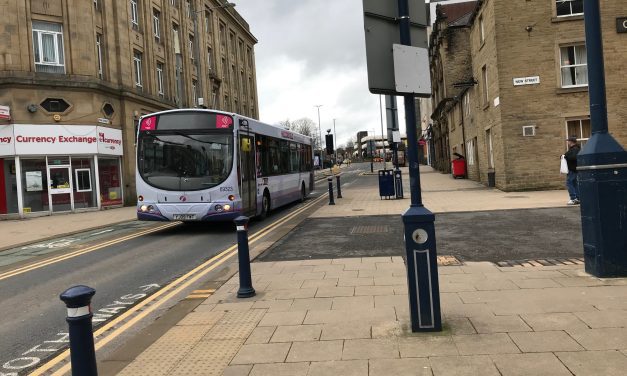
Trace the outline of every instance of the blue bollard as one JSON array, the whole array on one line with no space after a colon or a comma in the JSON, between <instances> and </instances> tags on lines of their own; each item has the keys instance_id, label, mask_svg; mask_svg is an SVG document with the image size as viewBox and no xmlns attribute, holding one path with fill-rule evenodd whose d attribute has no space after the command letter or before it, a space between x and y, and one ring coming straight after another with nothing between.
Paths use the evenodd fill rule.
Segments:
<instances>
[{"instance_id":1,"label":"blue bollard","mask_svg":"<svg viewBox=\"0 0 627 376\"><path fill-rule=\"evenodd\" d=\"M60 295L60 299L66 304L67 310L67 316L66 320L69 326L69 331L71 362L72 376L98 376L92 327L91 300L96 291L90 287L82 285L78 285L68 289Z\"/></svg>"},{"instance_id":2,"label":"blue bollard","mask_svg":"<svg viewBox=\"0 0 627 376\"><path fill-rule=\"evenodd\" d=\"M328 180L329 201L329 205L335 205L334 199L333 186L333 180L330 176L327 180Z\"/></svg>"},{"instance_id":3,"label":"blue bollard","mask_svg":"<svg viewBox=\"0 0 627 376\"><path fill-rule=\"evenodd\" d=\"M247 298L257 295L252 285L252 281L251 272L249 250L247 230L249 218L245 216L239 216L234 221L237 227L238 249L239 274L240 286L237 293L237 298Z\"/></svg>"},{"instance_id":4,"label":"blue bollard","mask_svg":"<svg viewBox=\"0 0 627 376\"><path fill-rule=\"evenodd\" d=\"M338 175L336 176L337 190L337 198L342 198L341 189L340 179L340 175Z\"/></svg>"}]
</instances>

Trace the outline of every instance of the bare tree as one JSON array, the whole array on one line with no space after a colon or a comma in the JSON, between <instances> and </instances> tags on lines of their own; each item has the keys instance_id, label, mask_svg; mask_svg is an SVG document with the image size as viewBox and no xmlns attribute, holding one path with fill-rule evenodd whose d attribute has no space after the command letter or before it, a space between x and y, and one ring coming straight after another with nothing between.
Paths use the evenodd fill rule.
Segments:
<instances>
[{"instance_id":1,"label":"bare tree","mask_svg":"<svg viewBox=\"0 0 627 376\"><path fill-rule=\"evenodd\" d=\"M289 120L280 123L281 125L285 125L287 129L288 129L306 136L312 137L313 145L313 150L317 150L321 147L319 145L320 141L318 137L317 124L312 120L308 118L302 118L290 122Z\"/></svg>"},{"instance_id":2,"label":"bare tree","mask_svg":"<svg viewBox=\"0 0 627 376\"><path fill-rule=\"evenodd\" d=\"M287 120L277 122L279 123L278 124L278 125L286 129L291 129L292 125L292 124L289 119L285 119Z\"/></svg>"}]
</instances>

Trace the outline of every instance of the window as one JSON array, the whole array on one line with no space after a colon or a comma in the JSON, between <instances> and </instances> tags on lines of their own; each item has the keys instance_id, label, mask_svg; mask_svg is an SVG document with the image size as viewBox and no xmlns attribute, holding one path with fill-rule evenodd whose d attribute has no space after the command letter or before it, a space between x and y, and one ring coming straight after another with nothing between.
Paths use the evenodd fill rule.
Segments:
<instances>
[{"instance_id":1,"label":"window","mask_svg":"<svg viewBox=\"0 0 627 376\"><path fill-rule=\"evenodd\" d=\"M475 139L471 139L466 142L466 158L469 166L470 165L474 165L475 163L475 157L474 159L475 151Z\"/></svg>"},{"instance_id":2,"label":"window","mask_svg":"<svg viewBox=\"0 0 627 376\"><path fill-rule=\"evenodd\" d=\"M463 102L464 114L465 119L469 119L470 117L470 93L468 90L464 95L462 101Z\"/></svg>"},{"instance_id":3,"label":"window","mask_svg":"<svg viewBox=\"0 0 627 376\"><path fill-rule=\"evenodd\" d=\"M143 86L142 81L142 55L140 52L134 51L133 58L134 70L135 78L134 76L135 82L135 86L141 90Z\"/></svg>"},{"instance_id":4,"label":"window","mask_svg":"<svg viewBox=\"0 0 627 376\"><path fill-rule=\"evenodd\" d=\"M162 63L158 62L156 66L156 75L157 87L158 95L162 97L164 96L164 74L164 64Z\"/></svg>"},{"instance_id":5,"label":"window","mask_svg":"<svg viewBox=\"0 0 627 376\"><path fill-rule=\"evenodd\" d=\"M560 47L560 62L562 87L568 87L587 86L588 84L587 53L585 44L577 44L579 45L566 46Z\"/></svg>"},{"instance_id":6,"label":"window","mask_svg":"<svg viewBox=\"0 0 627 376\"><path fill-rule=\"evenodd\" d=\"M196 80L192 80L192 86L191 84L192 92L192 103L195 108L198 104L197 86L197 82Z\"/></svg>"},{"instance_id":7,"label":"window","mask_svg":"<svg viewBox=\"0 0 627 376\"><path fill-rule=\"evenodd\" d=\"M160 13L157 9L153 9L153 23L154 35L156 42L160 42L160 17Z\"/></svg>"},{"instance_id":8,"label":"window","mask_svg":"<svg viewBox=\"0 0 627 376\"><path fill-rule=\"evenodd\" d=\"M194 60L194 37L191 35L189 35L188 46L190 60Z\"/></svg>"},{"instance_id":9,"label":"window","mask_svg":"<svg viewBox=\"0 0 627 376\"><path fill-rule=\"evenodd\" d=\"M177 6L177 0L170 0L170 4L173 6Z\"/></svg>"},{"instance_id":10,"label":"window","mask_svg":"<svg viewBox=\"0 0 627 376\"><path fill-rule=\"evenodd\" d=\"M180 37L179 39L178 25L174 23L172 24L173 40L173 45L175 54L181 54Z\"/></svg>"},{"instance_id":11,"label":"window","mask_svg":"<svg viewBox=\"0 0 627 376\"><path fill-rule=\"evenodd\" d=\"M98 72L98 77L103 80L103 69L102 48L102 35L97 33L96 36L96 48L97 52Z\"/></svg>"},{"instance_id":12,"label":"window","mask_svg":"<svg viewBox=\"0 0 627 376\"><path fill-rule=\"evenodd\" d=\"M192 16L192 10L190 0L186 0L186 6L185 4L187 16L189 18L193 17Z\"/></svg>"},{"instance_id":13,"label":"window","mask_svg":"<svg viewBox=\"0 0 627 376\"><path fill-rule=\"evenodd\" d=\"M558 17L577 15L583 15L583 0L556 0L556 13Z\"/></svg>"},{"instance_id":14,"label":"window","mask_svg":"<svg viewBox=\"0 0 627 376\"><path fill-rule=\"evenodd\" d=\"M219 35L220 45L223 53L226 47L226 46L225 25L222 23L220 23L219 28Z\"/></svg>"},{"instance_id":15,"label":"window","mask_svg":"<svg viewBox=\"0 0 627 376\"><path fill-rule=\"evenodd\" d=\"M208 10L206 10L205 13L205 32L210 35L212 34L213 28L212 16L212 12Z\"/></svg>"},{"instance_id":16,"label":"window","mask_svg":"<svg viewBox=\"0 0 627 376\"><path fill-rule=\"evenodd\" d=\"M91 182L91 170L88 168L79 168L74 170L75 171L76 185L76 192L87 192L92 191Z\"/></svg>"},{"instance_id":17,"label":"window","mask_svg":"<svg viewBox=\"0 0 627 376\"><path fill-rule=\"evenodd\" d=\"M65 73L64 62L64 51L62 25L57 23L53 23L38 21L32 21L35 68L37 72L56 73Z\"/></svg>"},{"instance_id":18,"label":"window","mask_svg":"<svg viewBox=\"0 0 627 376\"><path fill-rule=\"evenodd\" d=\"M213 69L212 56L212 50L213 49L209 48L207 50L207 66L209 71L211 71Z\"/></svg>"},{"instance_id":19,"label":"window","mask_svg":"<svg viewBox=\"0 0 627 376\"><path fill-rule=\"evenodd\" d=\"M485 41L485 36L484 21L482 15L480 18L479 16L480 34L480 42L482 45Z\"/></svg>"},{"instance_id":20,"label":"window","mask_svg":"<svg viewBox=\"0 0 627 376\"><path fill-rule=\"evenodd\" d=\"M591 126L589 118L583 118L581 119L573 119L567 120L566 124L567 128L567 137L576 136L582 147L591 136ZM566 150L568 147L566 144Z\"/></svg>"},{"instance_id":21,"label":"window","mask_svg":"<svg viewBox=\"0 0 627 376\"><path fill-rule=\"evenodd\" d=\"M251 48L247 48L247 59L249 68L253 69L252 68L252 52Z\"/></svg>"},{"instance_id":22,"label":"window","mask_svg":"<svg viewBox=\"0 0 627 376\"><path fill-rule=\"evenodd\" d=\"M100 4L100 0L93 0L94 7L94 11L95 10L99 12L101 9Z\"/></svg>"},{"instance_id":23,"label":"window","mask_svg":"<svg viewBox=\"0 0 627 376\"><path fill-rule=\"evenodd\" d=\"M487 70L487 66L483 66L482 69L482 76L483 92L484 96L483 97L483 101L485 106L489 105L489 100L488 81Z\"/></svg>"},{"instance_id":24,"label":"window","mask_svg":"<svg viewBox=\"0 0 627 376\"><path fill-rule=\"evenodd\" d=\"M488 164L488 168L493 169L494 167L493 145L492 142L492 133L490 129L486 131L486 142L487 150Z\"/></svg>"},{"instance_id":25,"label":"window","mask_svg":"<svg viewBox=\"0 0 627 376\"><path fill-rule=\"evenodd\" d=\"M236 54L235 34L231 31L229 35L230 47L230 53L234 55Z\"/></svg>"},{"instance_id":26,"label":"window","mask_svg":"<svg viewBox=\"0 0 627 376\"><path fill-rule=\"evenodd\" d=\"M133 29L138 30L139 28L139 19L138 0L130 0L131 12L131 24Z\"/></svg>"}]
</instances>

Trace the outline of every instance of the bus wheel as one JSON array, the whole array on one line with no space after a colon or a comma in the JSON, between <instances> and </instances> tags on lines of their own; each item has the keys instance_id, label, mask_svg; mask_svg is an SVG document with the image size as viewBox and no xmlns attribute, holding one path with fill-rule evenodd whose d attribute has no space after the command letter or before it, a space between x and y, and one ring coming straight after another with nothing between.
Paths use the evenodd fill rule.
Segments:
<instances>
[{"instance_id":1,"label":"bus wheel","mask_svg":"<svg viewBox=\"0 0 627 376\"><path fill-rule=\"evenodd\" d=\"M270 210L270 197L268 192L267 191L263 193L262 204L262 210L260 216L261 219L265 219L267 216Z\"/></svg>"},{"instance_id":2,"label":"bus wheel","mask_svg":"<svg viewBox=\"0 0 627 376\"><path fill-rule=\"evenodd\" d=\"M305 201L306 195L306 191L304 183L301 186L301 190L300 201L301 203Z\"/></svg>"}]
</instances>

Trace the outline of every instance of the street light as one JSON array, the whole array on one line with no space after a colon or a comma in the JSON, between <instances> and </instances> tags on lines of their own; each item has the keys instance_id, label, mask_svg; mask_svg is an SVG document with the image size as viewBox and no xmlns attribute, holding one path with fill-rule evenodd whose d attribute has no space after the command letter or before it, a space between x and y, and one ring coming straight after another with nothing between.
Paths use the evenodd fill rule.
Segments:
<instances>
[{"instance_id":1,"label":"street light","mask_svg":"<svg viewBox=\"0 0 627 376\"><path fill-rule=\"evenodd\" d=\"M237 5L226 0L225 3L221 5L213 7L204 7L203 9L194 11L194 15L193 19L194 25L194 34L195 64L197 64L198 78L198 90L204 99L203 80L203 74L200 73L200 46L199 42L200 36L198 33L198 23L197 19L199 13L212 10L223 8L224 9L233 8ZM198 103L193 103L194 107L198 106ZM206 107L203 102L203 108L207 108ZM213 103L214 108L216 103Z\"/></svg>"},{"instance_id":2,"label":"street light","mask_svg":"<svg viewBox=\"0 0 627 376\"><path fill-rule=\"evenodd\" d=\"M322 144L321 131L320 112L320 107L324 106L322 105L314 105L315 108L316 106L318 113L318 118L319 138L319 153L320 153L319 157L320 161L319 160L320 166L321 168L322 166Z\"/></svg>"},{"instance_id":3,"label":"street light","mask_svg":"<svg viewBox=\"0 0 627 376\"><path fill-rule=\"evenodd\" d=\"M337 163L337 153L338 143L336 129L336 120L334 117L333 122L334 141L334 155L335 163Z\"/></svg>"}]
</instances>

